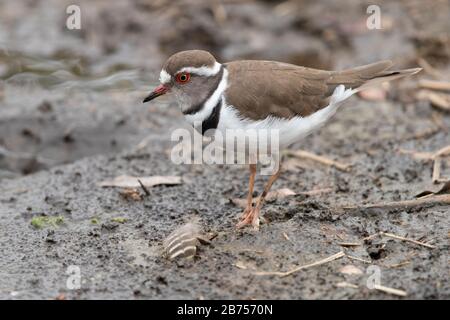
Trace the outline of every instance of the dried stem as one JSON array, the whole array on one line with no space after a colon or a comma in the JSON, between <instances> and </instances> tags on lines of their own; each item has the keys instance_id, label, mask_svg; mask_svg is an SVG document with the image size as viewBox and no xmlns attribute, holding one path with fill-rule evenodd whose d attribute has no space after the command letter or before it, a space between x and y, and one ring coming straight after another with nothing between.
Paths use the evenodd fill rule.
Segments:
<instances>
[{"instance_id":1,"label":"dried stem","mask_svg":"<svg viewBox=\"0 0 450 320\"><path fill-rule=\"evenodd\" d=\"M261 275L259 276L269 275L273 275L281 277L285 277L302 270L309 268L327 263L343 257L345 256L345 252L341 251L340 252L321 260L305 265L297 267L289 271L285 272L276 272L278 271L270 272L256 272L255 275Z\"/></svg>"},{"instance_id":2,"label":"dried stem","mask_svg":"<svg viewBox=\"0 0 450 320\"><path fill-rule=\"evenodd\" d=\"M387 293L395 295L404 297L407 296L407 292L403 290L396 289L380 285L375 284L373 287L374 289Z\"/></svg>"},{"instance_id":3,"label":"dried stem","mask_svg":"<svg viewBox=\"0 0 450 320\"><path fill-rule=\"evenodd\" d=\"M347 172L350 170L350 165L341 163L328 158L311 153L306 151L300 150L293 151L291 150L287 150L285 154L289 156L311 160L325 165L334 167L339 170Z\"/></svg>"},{"instance_id":4,"label":"dried stem","mask_svg":"<svg viewBox=\"0 0 450 320\"><path fill-rule=\"evenodd\" d=\"M385 210L394 209L405 209L412 208L425 205L437 206L442 205L450 205L450 194L446 194L444 195L434 195L429 197L410 200L398 201L391 202L385 203L371 204L360 206L351 206L343 207L344 210L373 209L387 209Z\"/></svg>"},{"instance_id":5,"label":"dried stem","mask_svg":"<svg viewBox=\"0 0 450 320\"><path fill-rule=\"evenodd\" d=\"M380 235L383 236L389 237L395 239L409 242L426 247L432 249L436 248L436 246L430 245L430 244L419 241L412 239L403 237L390 233L380 232Z\"/></svg>"}]
</instances>

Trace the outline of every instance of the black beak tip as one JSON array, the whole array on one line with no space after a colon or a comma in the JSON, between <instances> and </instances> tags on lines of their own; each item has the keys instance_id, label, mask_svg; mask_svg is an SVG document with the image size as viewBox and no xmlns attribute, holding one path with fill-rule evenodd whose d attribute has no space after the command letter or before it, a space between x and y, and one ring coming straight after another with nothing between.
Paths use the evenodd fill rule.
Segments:
<instances>
[{"instance_id":1,"label":"black beak tip","mask_svg":"<svg viewBox=\"0 0 450 320\"><path fill-rule=\"evenodd\" d=\"M143 103L145 103L151 101L155 96L152 94L150 94L150 95L146 97L143 101Z\"/></svg>"}]
</instances>

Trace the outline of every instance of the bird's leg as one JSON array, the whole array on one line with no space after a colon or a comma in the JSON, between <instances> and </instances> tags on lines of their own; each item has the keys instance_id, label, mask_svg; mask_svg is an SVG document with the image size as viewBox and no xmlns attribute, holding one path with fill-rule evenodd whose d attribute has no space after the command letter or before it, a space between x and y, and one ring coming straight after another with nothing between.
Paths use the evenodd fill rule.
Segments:
<instances>
[{"instance_id":1,"label":"bird's leg","mask_svg":"<svg viewBox=\"0 0 450 320\"><path fill-rule=\"evenodd\" d=\"M270 177L264 189L255 206L251 210L251 211L242 221L238 223L237 227L240 228L250 224L256 229L260 228L259 227L259 217L260 211L265 199L273 184L277 179L280 175L282 169L278 168L277 172Z\"/></svg>"},{"instance_id":2,"label":"bird's leg","mask_svg":"<svg viewBox=\"0 0 450 320\"><path fill-rule=\"evenodd\" d=\"M255 179L257 167L256 164L250 164L249 167L250 171L249 184L249 188L247 198L247 205L244 211L241 216L241 220L243 220L249 215L253 208L253 192Z\"/></svg>"}]
</instances>

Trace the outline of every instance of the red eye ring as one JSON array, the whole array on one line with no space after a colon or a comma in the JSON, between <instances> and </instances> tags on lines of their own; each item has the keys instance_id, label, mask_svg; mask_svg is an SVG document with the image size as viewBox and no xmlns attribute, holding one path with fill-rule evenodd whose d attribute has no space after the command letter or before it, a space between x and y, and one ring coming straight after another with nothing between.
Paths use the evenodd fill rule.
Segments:
<instances>
[{"instance_id":1,"label":"red eye ring","mask_svg":"<svg viewBox=\"0 0 450 320\"><path fill-rule=\"evenodd\" d=\"M188 73L180 73L176 75L176 81L179 83L187 83L190 79L190 74Z\"/></svg>"}]
</instances>

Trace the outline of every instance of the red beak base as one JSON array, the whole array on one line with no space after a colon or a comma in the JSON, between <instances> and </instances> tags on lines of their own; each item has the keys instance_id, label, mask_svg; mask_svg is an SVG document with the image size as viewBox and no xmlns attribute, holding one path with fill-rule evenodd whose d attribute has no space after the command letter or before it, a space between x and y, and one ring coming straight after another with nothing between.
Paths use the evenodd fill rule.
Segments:
<instances>
[{"instance_id":1,"label":"red beak base","mask_svg":"<svg viewBox=\"0 0 450 320\"><path fill-rule=\"evenodd\" d=\"M143 101L143 103L145 103L152 100L157 97L163 95L169 91L169 88L166 86L162 84L161 84L155 88Z\"/></svg>"}]
</instances>

